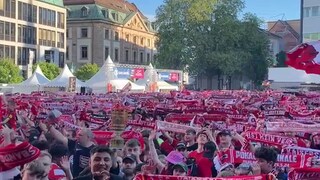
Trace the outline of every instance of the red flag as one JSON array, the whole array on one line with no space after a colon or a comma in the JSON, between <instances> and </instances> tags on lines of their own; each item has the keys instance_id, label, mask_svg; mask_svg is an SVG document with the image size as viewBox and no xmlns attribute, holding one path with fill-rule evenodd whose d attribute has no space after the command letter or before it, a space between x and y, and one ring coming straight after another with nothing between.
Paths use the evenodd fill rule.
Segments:
<instances>
[{"instance_id":1,"label":"red flag","mask_svg":"<svg viewBox=\"0 0 320 180\"><path fill-rule=\"evenodd\" d=\"M320 49L320 41L316 41L312 42L304 43L300 45L299 45L288 53L287 54L287 59L286 64L297 69L298 69L306 71L306 73L311 74L320 74L320 53L319 55Z\"/></svg>"}]
</instances>

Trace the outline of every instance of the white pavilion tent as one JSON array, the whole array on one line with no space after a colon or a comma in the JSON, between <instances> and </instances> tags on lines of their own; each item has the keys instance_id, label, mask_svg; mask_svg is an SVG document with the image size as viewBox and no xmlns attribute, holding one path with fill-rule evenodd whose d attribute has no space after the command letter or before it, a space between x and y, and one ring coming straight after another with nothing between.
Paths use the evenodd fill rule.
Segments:
<instances>
[{"instance_id":1,"label":"white pavilion tent","mask_svg":"<svg viewBox=\"0 0 320 180\"><path fill-rule=\"evenodd\" d=\"M179 90L179 87L174 85L172 85L168 83L165 81L158 81L157 84L158 89L161 93L161 91L174 90Z\"/></svg>"},{"instance_id":2,"label":"white pavilion tent","mask_svg":"<svg viewBox=\"0 0 320 180\"><path fill-rule=\"evenodd\" d=\"M91 88L93 93L106 93L107 91L107 84L110 83L113 87L115 91L119 91L120 90L126 85L130 82L131 84L131 91L143 91L145 90L145 86L140 86L126 79L114 79L114 74L113 76L115 65L109 55L108 57L104 64L96 74L91 78L87 81L85 82L85 86Z\"/></svg>"},{"instance_id":3,"label":"white pavilion tent","mask_svg":"<svg viewBox=\"0 0 320 180\"><path fill-rule=\"evenodd\" d=\"M88 80L85 83L86 87L87 87L91 88L93 93L106 93L107 89L107 83L110 78L108 75L108 68L112 68L115 66L113 62L110 57L109 55L107 59L105 62L98 72Z\"/></svg>"},{"instance_id":4,"label":"white pavilion tent","mask_svg":"<svg viewBox=\"0 0 320 180\"><path fill-rule=\"evenodd\" d=\"M42 90L42 89L41 85L45 84L50 82L50 81L43 73L41 69L38 64L35 70L31 77L30 77L26 80L22 82L21 83L16 85L11 85L15 88L13 88L13 93L25 93L27 94L33 92L33 91L37 91Z\"/></svg>"},{"instance_id":5,"label":"white pavilion tent","mask_svg":"<svg viewBox=\"0 0 320 180\"><path fill-rule=\"evenodd\" d=\"M44 87L60 87L65 88L67 89L69 85L69 78L71 77L75 77L72 73L67 65L68 64L65 64L64 68L58 76L54 79L48 83L41 85ZM76 87L77 91L80 91L80 88L86 85L85 84L85 83L77 79L76 80Z\"/></svg>"}]
</instances>

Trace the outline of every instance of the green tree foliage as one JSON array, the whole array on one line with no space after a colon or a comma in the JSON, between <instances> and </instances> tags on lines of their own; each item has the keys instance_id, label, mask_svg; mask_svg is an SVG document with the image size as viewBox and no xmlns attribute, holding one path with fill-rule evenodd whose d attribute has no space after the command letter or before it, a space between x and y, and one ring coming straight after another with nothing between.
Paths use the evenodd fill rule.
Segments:
<instances>
[{"instance_id":1,"label":"green tree foliage","mask_svg":"<svg viewBox=\"0 0 320 180\"><path fill-rule=\"evenodd\" d=\"M280 67L287 67L286 63L285 63L287 56L286 57L286 52L282 51L280 51L276 56L277 65L275 66Z\"/></svg>"},{"instance_id":2,"label":"green tree foliage","mask_svg":"<svg viewBox=\"0 0 320 180\"><path fill-rule=\"evenodd\" d=\"M182 69L188 64L188 69L192 75L205 75L209 76L216 75L220 75L226 77L233 75L245 75L258 84L264 79L267 72L268 62L268 41L266 33L260 29L261 21L255 16L251 14L245 14L243 19L239 19L238 15L244 7L243 0L205 0L201 1L187 0L165 0L163 5L157 10L157 19L156 24L158 27L158 35L159 39L157 43L159 52L157 56L157 68L167 68Z\"/></svg>"},{"instance_id":3,"label":"green tree foliage","mask_svg":"<svg viewBox=\"0 0 320 180\"><path fill-rule=\"evenodd\" d=\"M54 79L55 78L60 74L60 70L58 66L57 65L53 63L44 62L40 62L32 66L33 72L34 72L37 66L38 65L39 65L42 71L46 77L50 80Z\"/></svg>"},{"instance_id":4,"label":"green tree foliage","mask_svg":"<svg viewBox=\"0 0 320 180\"><path fill-rule=\"evenodd\" d=\"M97 64L88 64L90 63L86 64L82 66L77 70L75 74L77 78L83 81L89 80L90 78L96 74L99 70L99 68Z\"/></svg>"},{"instance_id":5,"label":"green tree foliage","mask_svg":"<svg viewBox=\"0 0 320 180\"><path fill-rule=\"evenodd\" d=\"M5 58L1 58L3 59L0 59L0 83L8 83L10 84L19 83L23 81L23 77L20 75L20 71L19 67L14 64L12 59Z\"/></svg>"}]
</instances>

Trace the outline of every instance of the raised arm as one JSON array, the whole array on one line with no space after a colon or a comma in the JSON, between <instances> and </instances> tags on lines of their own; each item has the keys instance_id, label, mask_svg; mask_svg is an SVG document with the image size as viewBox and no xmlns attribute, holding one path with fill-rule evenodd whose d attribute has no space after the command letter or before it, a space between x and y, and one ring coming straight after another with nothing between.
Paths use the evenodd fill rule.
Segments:
<instances>
[{"instance_id":1,"label":"raised arm","mask_svg":"<svg viewBox=\"0 0 320 180\"><path fill-rule=\"evenodd\" d=\"M154 129L150 134L148 140L150 151L151 158L154 163L156 166L158 170L159 171L161 172L165 167L165 165L159 160L156 150L153 140L154 140L156 136L156 132Z\"/></svg>"}]
</instances>

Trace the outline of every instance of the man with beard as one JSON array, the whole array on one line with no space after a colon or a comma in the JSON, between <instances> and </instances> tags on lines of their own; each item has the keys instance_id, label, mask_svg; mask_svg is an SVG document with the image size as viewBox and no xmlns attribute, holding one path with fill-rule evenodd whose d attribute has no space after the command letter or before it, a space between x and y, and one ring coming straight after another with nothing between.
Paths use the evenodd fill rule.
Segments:
<instances>
[{"instance_id":1,"label":"man with beard","mask_svg":"<svg viewBox=\"0 0 320 180\"><path fill-rule=\"evenodd\" d=\"M133 180L133 179L135 175L135 171L137 164L136 157L134 155L130 155L128 156L124 158L123 157L122 170L123 180Z\"/></svg>"},{"instance_id":2,"label":"man with beard","mask_svg":"<svg viewBox=\"0 0 320 180\"><path fill-rule=\"evenodd\" d=\"M74 179L77 180L121 180L123 179L119 176L114 175L110 173L110 169L112 166L112 161L113 151L112 151L106 146L95 146L90 152L90 159L89 163L90 169L90 173L84 176L79 177Z\"/></svg>"}]
</instances>

